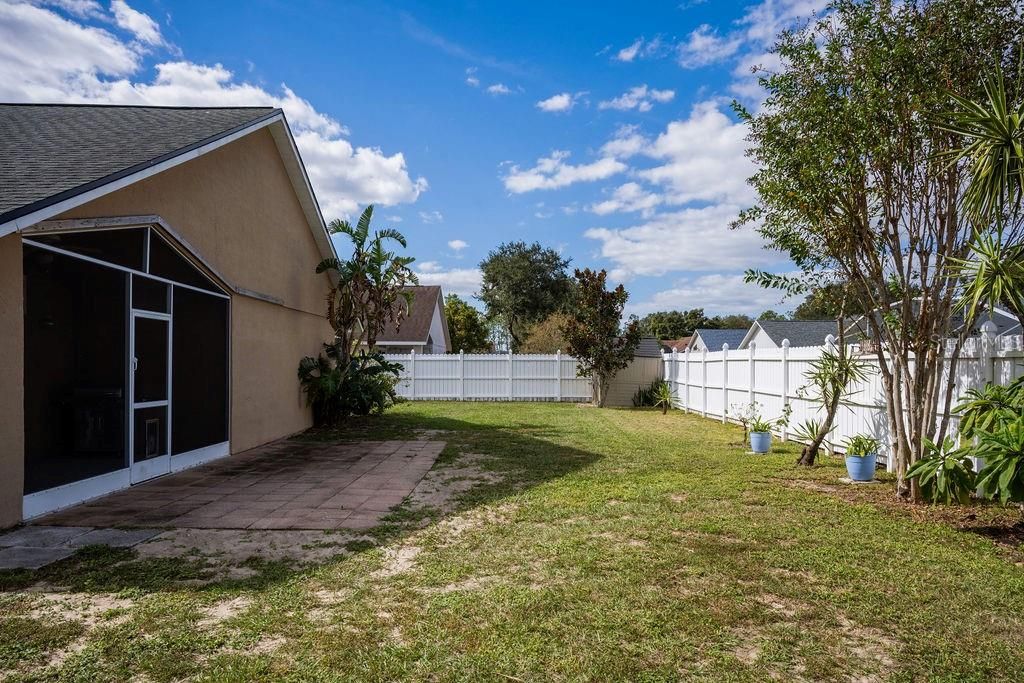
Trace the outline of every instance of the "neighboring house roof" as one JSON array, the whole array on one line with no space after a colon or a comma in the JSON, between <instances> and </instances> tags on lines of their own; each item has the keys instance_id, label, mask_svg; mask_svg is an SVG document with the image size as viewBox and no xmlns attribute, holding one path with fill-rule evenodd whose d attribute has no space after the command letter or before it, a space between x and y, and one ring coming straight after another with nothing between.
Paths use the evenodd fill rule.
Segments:
<instances>
[{"instance_id":1,"label":"neighboring house roof","mask_svg":"<svg viewBox=\"0 0 1024 683\"><path fill-rule=\"evenodd\" d=\"M970 336L979 336L981 325L990 320L996 324L996 336L1009 336L1022 334L1022 326L1016 317L1005 309L994 308L990 316L989 311L983 311L978 314L974 328L970 332ZM964 316L958 312L951 315L951 334L958 335L963 326ZM865 316L859 316L852 325L859 329L867 327ZM915 300L912 305L912 315L916 316L919 306L919 301Z\"/></svg>"},{"instance_id":2,"label":"neighboring house roof","mask_svg":"<svg viewBox=\"0 0 1024 683\"><path fill-rule=\"evenodd\" d=\"M671 353L674 349L679 352L683 352L689 344L692 337L689 336L673 340L662 340L660 343L663 351Z\"/></svg>"},{"instance_id":3,"label":"neighboring house roof","mask_svg":"<svg viewBox=\"0 0 1024 683\"><path fill-rule=\"evenodd\" d=\"M335 253L309 180L282 111L267 107L171 107L41 104L0 104L0 236L18 231L169 168L188 161L265 127L270 131L310 227L324 257Z\"/></svg>"},{"instance_id":4,"label":"neighboring house roof","mask_svg":"<svg viewBox=\"0 0 1024 683\"><path fill-rule=\"evenodd\" d=\"M413 297L408 314L397 328L393 322L389 322L377 340L378 345L397 342L414 343L426 343L429 336L434 313L439 308L440 312L445 346L450 350L450 336L445 312L441 286L410 286L403 289L404 292L411 292ZM434 340L436 344L442 340Z\"/></svg>"},{"instance_id":5,"label":"neighboring house roof","mask_svg":"<svg viewBox=\"0 0 1024 683\"><path fill-rule=\"evenodd\" d=\"M694 338L699 337L709 351L716 351L721 350L724 344L728 344L730 349L736 349L743 340L748 330L744 328L742 329L697 329L691 339L691 346L694 342Z\"/></svg>"},{"instance_id":6,"label":"neighboring house roof","mask_svg":"<svg viewBox=\"0 0 1024 683\"><path fill-rule=\"evenodd\" d=\"M823 346L828 335L838 335L838 327L835 320L757 320L747 333L740 347L745 349L760 328L778 346L782 346L782 342L788 339L791 347Z\"/></svg>"},{"instance_id":7,"label":"neighboring house roof","mask_svg":"<svg viewBox=\"0 0 1024 683\"><path fill-rule=\"evenodd\" d=\"M662 350L661 345L655 337L642 337L634 353L634 357L662 358Z\"/></svg>"}]
</instances>

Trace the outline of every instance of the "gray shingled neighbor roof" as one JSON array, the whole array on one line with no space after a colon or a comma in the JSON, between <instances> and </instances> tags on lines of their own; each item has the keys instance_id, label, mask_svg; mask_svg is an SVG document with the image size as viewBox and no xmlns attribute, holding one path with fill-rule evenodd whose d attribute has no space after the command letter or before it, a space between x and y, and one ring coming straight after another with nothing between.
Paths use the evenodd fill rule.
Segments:
<instances>
[{"instance_id":1,"label":"gray shingled neighbor roof","mask_svg":"<svg viewBox=\"0 0 1024 683\"><path fill-rule=\"evenodd\" d=\"M781 346L784 339L788 339L791 347L823 346L828 335L838 336L838 328L835 320L758 320L757 323L772 340L776 345Z\"/></svg>"},{"instance_id":2,"label":"gray shingled neighbor roof","mask_svg":"<svg viewBox=\"0 0 1024 683\"><path fill-rule=\"evenodd\" d=\"M281 110L265 107L205 108L84 105L0 104L0 224L103 185L221 138L247 126L277 114Z\"/></svg>"},{"instance_id":3,"label":"gray shingled neighbor roof","mask_svg":"<svg viewBox=\"0 0 1024 683\"><path fill-rule=\"evenodd\" d=\"M700 336L709 351L718 351L722 349L723 344L728 344L730 349L736 350L743 340L748 330L749 329L697 329L694 334Z\"/></svg>"},{"instance_id":4,"label":"gray shingled neighbor roof","mask_svg":"<svg viewBox=\"0 0 1024 683\"><path fill-rule=\"evenodd\" d=\"M434 312L439 299L442 295L441 286L406 286L403 291L413 293L413 298L410 307L408 316L403 319L397 331L393 322L388 321L382 334L378 335L377 343L383 345L392 342L414 342L425 343L429 335ZM444 342L446 346L450 346L450 340L446 316L442 316L442 325L445 337ZM440 344L442 340L434 340L435 344ZM443 300L441 304L443 312ZM454 352L458 350L449 349Z\"/></svg>"}]
</instances>

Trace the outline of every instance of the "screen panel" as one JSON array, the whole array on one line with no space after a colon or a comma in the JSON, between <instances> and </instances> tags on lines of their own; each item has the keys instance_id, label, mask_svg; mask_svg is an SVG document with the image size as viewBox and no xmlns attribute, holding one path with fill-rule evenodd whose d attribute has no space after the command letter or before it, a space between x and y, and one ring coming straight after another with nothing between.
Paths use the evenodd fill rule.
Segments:
<instances>
[{"instance_id":1,"label":"screen panel","mask_svg":"<svg viewBox=\"0 0 1024 683\"><path fill-rule=\"evenodd\" d=\"M25 473L24 492L28 494L125 468L127 352L127 273L37 248L27 244L23 248L25 293Z\"/></svg>"},{"instance_id":2,"label":"screen panel","mask_svg":"<svg viewBox=\"0 0 1024 683\"><path fill-rule=\"evenodd\" d=\"M173 455L228 441L228 383L229 349L228 345L229 311L228 300L175 286L173 293L173 347L174 371L172 398L172 443Z\"/></svg>"},{"instance_id":3,"label":"screen panel","mask_svg":"<svg viewBox=\"0 0 1024 683\"><path fill-rule=\"evenodd\" d=\"M137 270L144 270L145 264L146 235L148 228L132 228L113 230L94 230L70 233L33 234L29 237L33 240L86 256Z\"/></svg>"}]
</instances>

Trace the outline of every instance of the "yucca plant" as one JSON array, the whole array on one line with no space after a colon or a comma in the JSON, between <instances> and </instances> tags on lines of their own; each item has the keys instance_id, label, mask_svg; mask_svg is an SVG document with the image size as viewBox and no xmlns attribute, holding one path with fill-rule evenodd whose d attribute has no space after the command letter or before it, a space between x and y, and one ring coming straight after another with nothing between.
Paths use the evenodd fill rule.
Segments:
<instances>
[{"instance_id":1,"label":"yucca plant","mask_svg":"<svg viewBox=\"0 0 1024 683\"><path fill-rule=\"evenodd\" d=\"M998 500L1004 504L1012 502L1024 502L1024 416L1018 415L1014 421L1002 423L994 432L981 435L976 454L985 459L985 464L978 475L977 483L979 488L986 497Z\"/></svg>"},{"instance_id":2,"label":"yucca plant","mask_svg":"<svg viewBox=\"0 0 1024 683\"><path fill-rule=\"evenodd\" d=\"M940 446L928 439L924 439L925 455L907 470L907 479L916 479L924 498L934 504L940 503L949 504L957 503L967 504L976 485L976 477L971 459L966 449L958 449L952 439L947 437Z\"/></svg>"},{"instance_id":3,"label":"yucca plant","mask_svg":"<svg viewBox=\"0 0 1024 683\"><path fill-rule=\"evenodd\" d=\"M653 403L655 407L661 407L663 415L667 413L668 409L672 407L673 403L673 393L670 385L666 381L661 381L652 387L652 393Z\"/></svg>"},{"instance_id":4,"label":"yucca plant","mask_svg":"<svg viewBox=\"0 0 1024 683\"><path fill-rule=\"evenodd\" d=\"M822 420L818 419L808 419L792 428L792 436L799 442L810 443L816 440L819 435L823 433L823 437L820 443L827 449L830 454L833 451L832 444L827 436L836 430L836 425L831 425L826 429Z\"/></svg>"}]
</instances>

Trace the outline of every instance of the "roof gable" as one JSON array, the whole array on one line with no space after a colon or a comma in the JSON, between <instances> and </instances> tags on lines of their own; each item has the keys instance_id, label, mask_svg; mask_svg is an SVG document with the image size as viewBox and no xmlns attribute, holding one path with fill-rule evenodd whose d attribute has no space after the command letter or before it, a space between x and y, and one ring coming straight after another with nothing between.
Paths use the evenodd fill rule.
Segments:
<instances>
[{"instance_id":1,"label":"roof gable","mask_svg":"<svg viewBox=\"0 0 1024 683\"><path fill-rule=\"evenodd\" d=\"M435 314L441 315L446 345L450 347L449 333L443 310L443 304L440 286L410 286L403 288L404 292L412 293L413 297L408 314L397 328L393 321L388 321L382 334L378 335L377 344L398 343L426 343L429 336L432 322Z\"/></svg>"},{"instance_id":2,"label":"roof gable","mask_svg":"<svg viewBox=\"0 0 1024 683\"><path fill-rule=\"evenodd\" d=\"M0 180L0 236L29 227L129 185L200 156L263 128L269 129L320 252L325 257L336 255L302 161L282 111L266 107L148 107L93 105L28 105L4 104L0 106Z\"/></svg>"}]
</instances>

